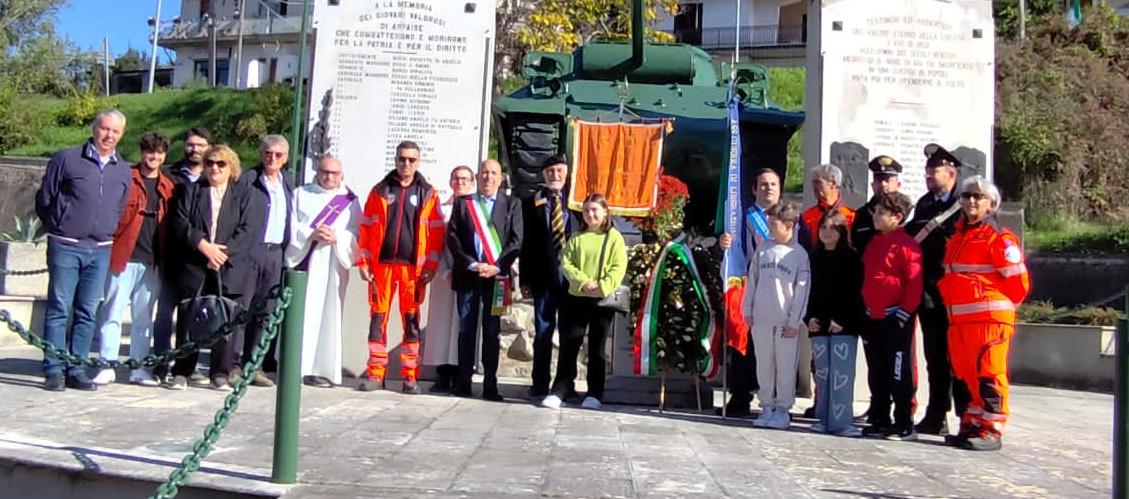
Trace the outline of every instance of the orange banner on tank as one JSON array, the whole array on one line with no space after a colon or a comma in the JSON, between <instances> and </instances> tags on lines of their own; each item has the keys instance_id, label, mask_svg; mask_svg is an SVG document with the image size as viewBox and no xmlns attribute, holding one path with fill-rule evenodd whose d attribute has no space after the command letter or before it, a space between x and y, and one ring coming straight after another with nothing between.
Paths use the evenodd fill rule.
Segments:
<instances>
[{"instance_id":1,"label":"orange banner on tank","mask_svg":"<svg viewBox=\"0 0 1129 499\"><path fill-rule=\"evenodd\" d=\"M570 124L573 134L571 189L568 206L574 210L581 210L584 198L591 193L601 193L606 197L612 214L622 216L649 217L657 199L657 180L660 172L664 135L669 123L664 122L652 124L600 123L572 120Z\"/></svg>"}]
</instances>

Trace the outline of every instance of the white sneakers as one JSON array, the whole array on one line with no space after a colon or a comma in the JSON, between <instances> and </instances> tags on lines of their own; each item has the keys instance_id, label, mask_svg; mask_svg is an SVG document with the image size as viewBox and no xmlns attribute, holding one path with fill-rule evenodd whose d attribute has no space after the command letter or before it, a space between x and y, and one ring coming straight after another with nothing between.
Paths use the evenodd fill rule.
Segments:
<instances>
[{"instance_id":1,"label":"white sneakers","mask_svg":"<svg viewBox=\"0 0 1129 499\"><path fill-rule=\"evenodd\" d=\"M542 400L540 404L543 407L551 409L560 409L564 401L558 395L549 395ZM599 400L590 396L586 396L580 406L584 408L596 410L600 409L602 405Z\"/></svg>"},{"instance_id":2,"label":"white sneakers","mask_svg":"<svg viewBox=\"0 0 1129 499\"><path fill-rule=\"evenodd\" d=\"M562 399L556 395L550 395L542 399L541 406L552 409L560 409L562 403Z\"/></svg>"},{"instance_id":3,"label":"white sneakers","mask_svg":"<svg viewBox=\"0 0 1129 499\"><path fill-rule=\"evenodd\" d=\"M790 428L790 416L787 410L783 408L770 406L762 408L761 414L753 423L754 426L760 428L768 428L785 430Z\"/></svg>"},{"instance_id":4,"label":"white sneakers","mask_svg":"<svg viewBox=\"0 0 1129 499\"><path fill-rule=\"evenodd\" d=\"M93 383L97 385L106 385L114 383L116 380L116 373L114 369L102 369L92 380Z\"/></svg>"},{"instance_id":5,"label":"white sneakers","mask_svg":"<svg viewBox=\"0 0 1129 499\"><path fill-rule=\"evenodd\" d=\"M150 387L155 387L160 385L156 377L144 369L135 369L131 371L130 380L131 384Z\"/></svg>"}]
</instances>

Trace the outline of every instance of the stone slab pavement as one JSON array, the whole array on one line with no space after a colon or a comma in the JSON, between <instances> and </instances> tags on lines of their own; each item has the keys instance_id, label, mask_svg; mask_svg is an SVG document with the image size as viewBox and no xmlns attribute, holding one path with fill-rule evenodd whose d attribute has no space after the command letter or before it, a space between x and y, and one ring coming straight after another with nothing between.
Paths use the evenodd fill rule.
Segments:
<instances>
[{"instance_id":1,"label":"stone slab pavement","mask_svg":"<svg viewBox=\"0 0 1129 499\"><path fill-rule=\"evenodd\" d=\"M392 391L363 393L345 388L303 388L298 485L282 486L269 483L275 389L251 388L216 447L189 484L249 495L313 498L370 497L848 497L914 498L919 497L1098 497L1111 495L1111 443L1113 400L1111 395L1023 386L1013 387L1013 416L1001 453L975 453L944 447L936 436L915 443L842 438L808 433L808 422L798 421L790 431L753 429L749 419L727 420L690 411L660 413L654 408L613 406L597 411L568 407L554 412L523 401L523 380L510 380L502 389L511 398L505 403L427 395L406 396ZM194 387L182 392L117 384L91 392L50 393L40 389L38 354L27 347L0 349L0 458L159 482L170 473L220 406L224 393ZM794 413L808 406L801 400Z\"/></svg>"}]
</instances>

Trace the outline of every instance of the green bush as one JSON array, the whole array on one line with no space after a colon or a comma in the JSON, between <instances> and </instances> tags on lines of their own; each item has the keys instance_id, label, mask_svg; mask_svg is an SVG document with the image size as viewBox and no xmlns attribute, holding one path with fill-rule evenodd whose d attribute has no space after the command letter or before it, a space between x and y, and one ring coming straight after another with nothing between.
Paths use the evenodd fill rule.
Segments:
<instances>
[{"instance_id":1,"label":"green bush","mask_svg":"<svg viewBox=\"0 0 1129 499\"><path fill-rule=\"evenodd\" d=\"M6 154L12 149L29 144L37 140L47 124L45 118L32 106L26 105L26 98L18 94L13 86L7 82L0 80L0 154Z\"/></svg>"},{"instance_id":2,"label":"green bush","mask_svg":"<svg viewBox=\"0 0 1129 499\"><path fill-rule=\"evenodd\" d=\"M1129 19L1122 18L1107 7L1086 10L1083 23L1076 28L1069 27L1061 15L1050 15L1031 22L1027 40L1004 41L997 44L997 178L1008 197L1021 198L1030 224L1036 227L1054 227L1080 220L1117 224L1129 223L1129 152L1122 145L1129 132Z\"/></svg>"},{"instance_id":3,"label":"green bush","mask_svg":"<svg viewBox=\"0 0 1129 499\"><path fill-rule=\"evenodd\" d=\"M1031 229L1026 235L1025 245L1029 250L1043 254L1053 254L1086 256L1125 255L1129 254L1129 226L1111 226L1064 223L1055 224L1045 223L1040 227Z\"/></svg>"},{"instance_id":4,"label":"green bush","mask_svg":"<svg viewBox=\"0 0 1129 499\"><path fill-rule=\"evenodd\" d=\"M769 100L780 108L791 111L804 111L805 84L806 70L801 67L795 68L773 67L768 70L768 76L770 84L769 93ZM802 129L794 134L788 143L787 156L787 166L784 190L788 192L801 192L803 188L804 173L803 146L803 133Z\"/></svg>"},{"instance_id":5,"label":"green bush","mask_svg":"<svg viewBox=\"0 0 1129 499\"><path fill-rule=\"evenodd\" d=\"M1017 313L1019 322L1032 323L1082 325L1107 326L1115 326L1118 320L1124 317L1124 313L1111 308L1090 306L1069 308L1065 307L1055 307L1050 301L1034 301L1036 302L1025 303L1020 306Z\"/></svg>"},{"instance_id":6,"label":"green bush","mask_svg":"<svg viewBox=\"0 0 1129 499\"><path fill-rule=\"evenodd\" d=\"M66 99L66 106L60 111L56 117L56 122L62 126L85 126L90 124L98 109L96 99L92 93L88 92L84 92Z\"/></svg>"}]
</instances>

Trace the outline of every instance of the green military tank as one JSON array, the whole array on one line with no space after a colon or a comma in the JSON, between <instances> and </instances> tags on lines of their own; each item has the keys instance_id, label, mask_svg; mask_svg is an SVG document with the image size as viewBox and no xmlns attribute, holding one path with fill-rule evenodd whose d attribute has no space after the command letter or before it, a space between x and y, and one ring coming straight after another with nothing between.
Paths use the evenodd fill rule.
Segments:
<instances>
[{"instance_id":1,"label":"green military tank","mask_svg":"<svg viewBox=\"0 0 1129 499\"><path fill-rule=\"evenodd\" d=\"M567 123L571 118L604 122L673 119L673 131L665 138L662 161L665 172L686 182L692 200L687 209L686 226L711 234L718 213L722 174L727 170L730 138L727 123L727 95L732 68L728 62L716 67L707 52L687 44L644 43L641 0L634 0L631 42L591 42L576 49L573 53L531 52L523 59L522 73L529 84L496 101L492 109L501 162L508 166L513 192L521 198L530 196L541 183L539 168L546 157L567 151L571 140ZM739 62L736 68L736 87L741 101L740 122L742 146L743 195L746 207L752 200L752 182L748 180L752 172L765 167L776 169L784 179L787 161L787 142L803 123L804 113L784 111L774 106L767 97L769 83L765 66Z\"/></svg>"}]
</instances>

